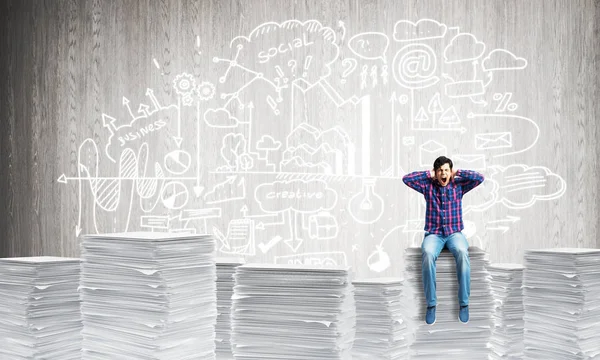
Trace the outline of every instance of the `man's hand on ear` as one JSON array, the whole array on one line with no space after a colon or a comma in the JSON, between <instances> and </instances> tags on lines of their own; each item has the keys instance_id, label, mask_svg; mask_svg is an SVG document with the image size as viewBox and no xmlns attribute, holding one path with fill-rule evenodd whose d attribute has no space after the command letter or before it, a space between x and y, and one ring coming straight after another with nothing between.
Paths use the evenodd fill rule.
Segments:
<instances>
[{"instance_id":1,"label":"man's hand on ear","mask_svg":"<svg viewBox=\"0 0 600 360\"><path fill-rule=\"evenodd\" d=\"M452 169L452 173L451 177L452 175L452 180L454 180L454 176L455 177L458 170L459 169L454 168Z\"/></svg>"}]
</instances>

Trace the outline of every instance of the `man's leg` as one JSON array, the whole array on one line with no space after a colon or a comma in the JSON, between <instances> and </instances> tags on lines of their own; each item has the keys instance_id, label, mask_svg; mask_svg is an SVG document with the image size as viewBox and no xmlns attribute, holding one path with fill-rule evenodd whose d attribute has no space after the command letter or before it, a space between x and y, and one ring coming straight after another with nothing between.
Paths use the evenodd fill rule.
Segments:
<instances>
[{"instance_id":1,"label":"man's leg","mask_svg":"<svg viewBox=\"0 0 600 360\"><path fill-rule=\"evenodd\" d=\"M444 246L444 238L435 234L426 233L426 234L422 243L422 278L426 300L428 307L435 306L437 302L436 295L436 261Z\"/></svg>"},{"instance_id":2,"label":"man's leg","mask_svg":"<svg viewBox=\"0 0 600 360\"><path fill-rule=\"evenodd\" d=\"M457 276L459 285L458 297L460 306L465 306L469 304L470 290L470 261L468 251L469 244L467 240L461 232L456 232L447 238L446 246L454 256L456 263Z\"/></svg>"}]
</instances>

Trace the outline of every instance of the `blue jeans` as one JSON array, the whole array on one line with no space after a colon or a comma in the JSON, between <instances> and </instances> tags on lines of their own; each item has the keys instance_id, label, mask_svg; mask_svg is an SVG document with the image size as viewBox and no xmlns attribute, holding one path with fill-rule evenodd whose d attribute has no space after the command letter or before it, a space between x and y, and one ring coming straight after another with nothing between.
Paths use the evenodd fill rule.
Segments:
<instances>
[{"instance_id":1,"label":"blue jeans","mask_svg":"<svg viewBox=\"0 0 600 360\"><path fill-rule=\"evenodd\" d=\"M445 237L440 235L429 233L425 233L422 245L422 278L427 305L428 307L437 305L436 290L436 261L444 247L447 247L454 257L456 262L456 268L459 287L458 292L458 298L460 306L468 305L470 293L470 262L468 252L469 245L464 235L460 231Z\"/></svg>"}]
</instances>

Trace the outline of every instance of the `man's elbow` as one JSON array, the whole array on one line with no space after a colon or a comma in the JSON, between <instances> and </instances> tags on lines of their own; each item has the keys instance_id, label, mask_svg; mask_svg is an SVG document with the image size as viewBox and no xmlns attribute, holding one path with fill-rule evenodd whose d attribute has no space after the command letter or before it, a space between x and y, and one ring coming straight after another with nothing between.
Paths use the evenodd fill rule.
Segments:
<instances>
[{"instance_id":1,"label":"man's elbow","mask_svg":"<svg viewBox=\"0 0 600 360\"><path fill-rule=\"evenodd\" d=\"M476 180L479 184L483 182L484 182L485 178L485 176L481 173L477 172L475 173L476 179Z\"/></svg>"},{"instance_id":2,"label":"man's elbow","mask_svg":"<svg viewBox=\"0 0 600 360\"><path fill-rule=\"evenodd\" d=\"M409 186L410 180L409 181L408 175L404 175L406 176L403 176L402 180L405 185Z\"/></svg>"}]
</instances>

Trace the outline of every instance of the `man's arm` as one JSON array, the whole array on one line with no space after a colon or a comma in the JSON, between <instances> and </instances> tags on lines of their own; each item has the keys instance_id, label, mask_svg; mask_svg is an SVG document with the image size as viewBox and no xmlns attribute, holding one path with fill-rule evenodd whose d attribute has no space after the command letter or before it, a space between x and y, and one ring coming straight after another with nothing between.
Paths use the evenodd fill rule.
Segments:
<instances>
[{"instance_id":1,"label":"man's arm","mask_svg":"<svg viewBox=\"0 0 600 360\"><path fill-rule=\"evenodd\" d=\"M421 193L424 193L426 188L427 184L431 182L432 176L430 171L416 171L405 175L402 179L405 184L411 188Z\"/></svg>"},{"instance_id":2,"label":"man's arm","mask_svg":"<svg viewBox=\"0 0 600 360\"><path fill-rule=\"evenodd\" d=\"M463 190L463 195L479 185L484 181L484 176L476 171L470 170L464 170L460 169L452 172L455 177L455 183L460 184Z\"/></svg>"}]
</instances>

